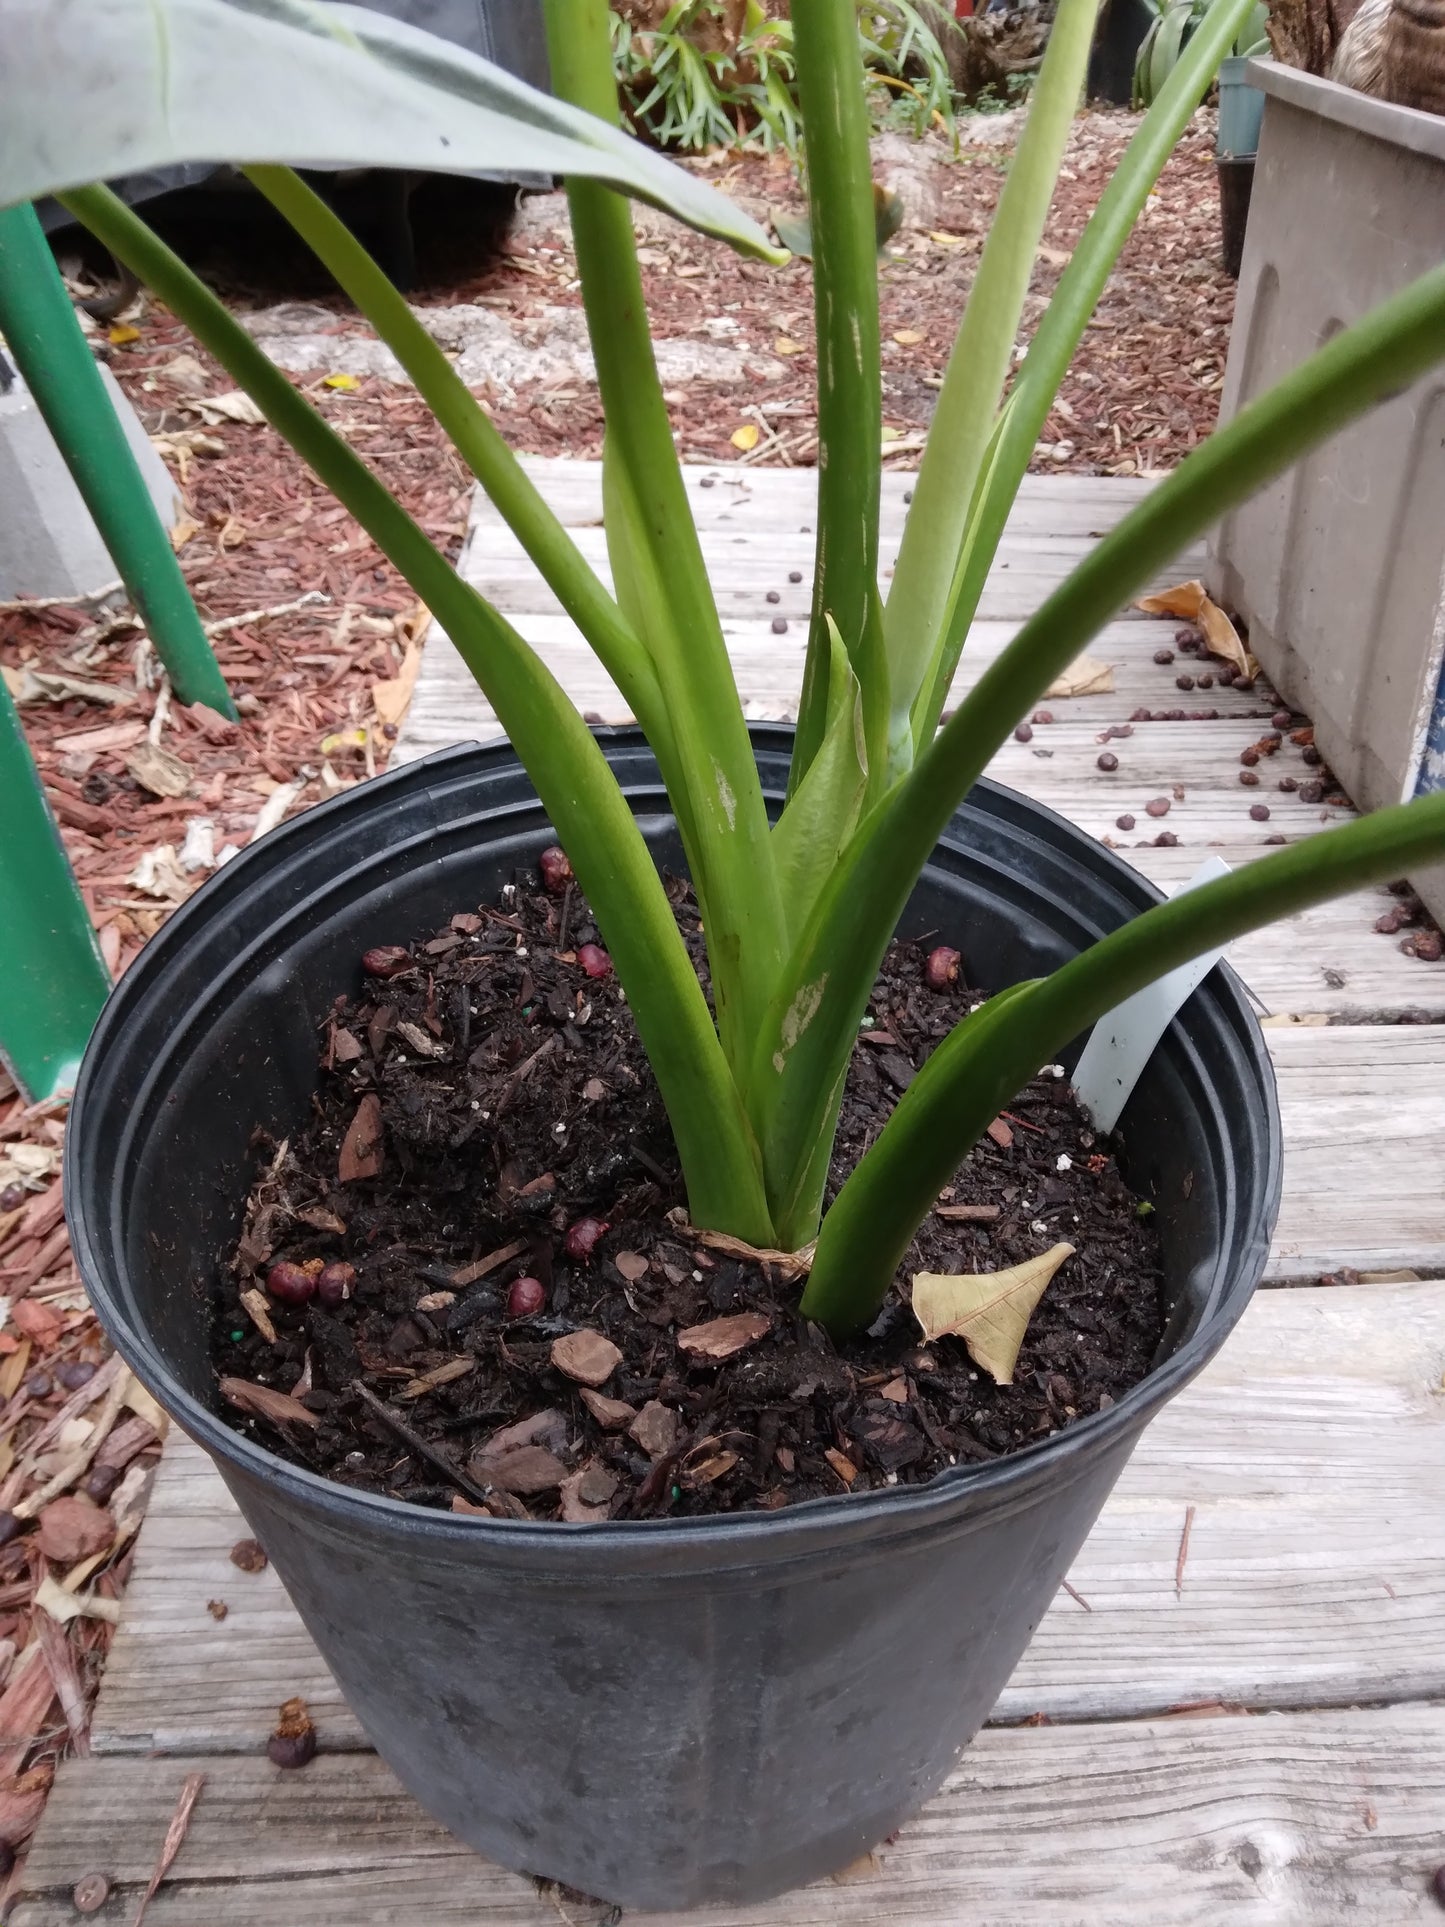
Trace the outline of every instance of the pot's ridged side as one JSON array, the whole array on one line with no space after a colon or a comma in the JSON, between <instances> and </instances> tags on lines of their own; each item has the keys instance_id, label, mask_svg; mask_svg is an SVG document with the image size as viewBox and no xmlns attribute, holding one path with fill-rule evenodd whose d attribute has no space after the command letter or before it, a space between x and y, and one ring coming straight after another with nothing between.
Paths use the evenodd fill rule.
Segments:
<instances>
[{"instance_id":1,"label":"pot's ridged side","mask_svg":"<svg viewBox=\"0 0 1445 1927\"><path fill-rule=\"evenodd\" d=\"M214 1265L234 1238L247 1183L247 1137L258 1121L282 1133L304 1117L315 1076L315 1019L339 989L355 989L358 954L370 944L411 938L491 893L550 839L546 820L508 749L448 751L301 817L220 872L148 947L107 1006L89 1052L68 1135L67 1198L79 1262L105 1325L149 1387L213 1456L378 1749L428 1810L493 1858L635 1907L755 1900L835 1870L899 1824L938 1785L995 1700L1149 1418L1215 1351L1260 1277L1279 1193L1279 1133L1267 1056L1241 991L1227 972L1216 971L1179 1019L1125 1115L1132 1181L1157 1199L1172 1316L1157 1370L1113 1409L1011 1459L946 1475L927 1486L713 1520L574 1528L452 1517L337 1488L260 1450L216 1416L204 1324ZM973 977L992 988L1047 967L1151 899L1152 889L1109 853L1037 805L985 783L955 819L911 907L910 922L960 944ZM608 732L606 750L663 862L680 857L651 758L635 732ZM754 733L768 790L781 798L789 735L765 728Z\"/></svg>"}]
</instances>

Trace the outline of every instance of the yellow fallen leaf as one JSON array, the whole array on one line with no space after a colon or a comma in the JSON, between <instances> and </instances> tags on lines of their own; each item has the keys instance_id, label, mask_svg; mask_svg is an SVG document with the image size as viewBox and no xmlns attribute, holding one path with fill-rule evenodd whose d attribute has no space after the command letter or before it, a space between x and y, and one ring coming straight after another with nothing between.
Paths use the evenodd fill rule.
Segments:
<instances>
[{"instance_id":1,"label":"yellow fallen leaf","mask_svg":"<svg viewBox=\"0 0 1445 1927\"><path fill-rule=\"evenodd\" d=\"M172 546L174 550L179 551L199 532L200 526L195 520L184 519L174 525L170 532Z\"/></svg>"},{"instance_id":2,"label":"yellow fallen leaf","mask_svg":"<svg viewBox=\"0 0 1445 1927\"><path fill-rule=\"evenodd\" d=\"M954 1276L922 1273L913 1278L912 1305L927 1342L946 1335L961 1335L972 1359L1000 1384L1009 1384L1030 1317L1054 1273L1076 1248L1061 1242L1043 1254L992 1274Z\"/></svg>"},{"instance_id":3,"label":"yellow fallen leaf","mask_svg":"<svg viewBox=\"0 0 1445 1927\"><path fill-rule=\"evenodd\" d=\"M404 660L395 678L373 683L371 692L373 703L378 718L383 725L399 726L405 716L411 700L421 665L422 649L418 641L410 640L407 644Z\"/></svg>"},{"instance_id":4,"label":"yellow fallen leaf","mask_svg":"<svg viewBox=\"0 0 1445 1927\"><path fill-rule=\"evenodd\" d=\"M363 726L330 733L323 738L320 747L323 755L331 756L344 749L353 749L364 750L368 739L366 730Z\"/></svg>"},{"instance_id":5,"label":"yellow fallen leaf","mask_svg":"<svg viewBox=\"0 0 1445 1927\"><path fill-rule=\"evenodd\" d=\"M925 336L921 331L910 328L905 328L894 331L892 337L895 343L905 346L915 345L924 341Z\"/></svg>"},{"instance_id":6,"label":"yellow fallen leaf","mask_svg":"<svg viewBox=\"0 0 1445 1927\"><path fill-rule=\"evenodd\" d=\"M958 235L942 231L929 231L928 238L937 245L947 248L963 248L970 245L970 237Z\"/></svg>"},{"instance_id":7,"label":"yellow fallen leaf","mask_svg":"<svg viewBox=\"0 0 1445 1927\"><path fill-rule=\"evenodd\" d=\"M904 431L898 427L885 424L881 431L881 441L887 443L902 439Z\"/></svg>"},{"instance_id":8,"label":"yellow fallen leaf","mask_svg":"<svg viewBox=\"0 0 1445 1927\"><path fill-rule=\"evenodd\" d=\"M742 425L732 432L730 438L731 444L740 451L745 452L753 450L757 445L760 438L760 429L756 423L750 422Z\"/></svg>"},{"instance_id":9,"label":"yellow fallen leaf","mask_svg":"<svg viewBox=\"0 0 1445 1927\"><path fill-rule=\"evenodd\" d=\"M357 377L348 373L337 373L324 376L322 385L332 390L353 391L359 387L359 381Z\"/></svg>"},{"instance_id":10,"label":"yellow fallen leaf","mask_svg":"<svg viewBox=\"0 0 1445 1927\"><path fill-rule=\"evenodd\" d=\"M127 345L140 339L140 330L128 324L118 323L111 326L107 332L107 340L114 345Z\"/></svg>"},{"instance_id":11,"label":"yellow fallen leaf","mask_svg":"<svg viewBox=\"0 0 1445 1927\"><path fill-rule=\"evenodd\" d=\"M1201 580L1193 579L1155 595L1139 599L1136 606L1144 612L1194 621L1202 631L1210 654L1230 663L1246 682L1253 682L1259 673L1259 664L1245 646L1228 615L1209 596Z\"/></svg>"},{"instance_id":12,"label":"yellow fallen leaf","mask_svg":"<svg viewBox=\"0 0 1445 1927\"><path fill-rule=\"evenodd\" d=\"M773 344L775 353L780 356L793 356L806 352L803 344L786 335L779 335Z\"/></svg>"},{"instance_id":13,"label":"yellow fallen leaf","mask_svg":"<svg viewBox=\"0 0 1445 1927\"><path fill-rule=\"evenodd\" d=\"M1046 697L1065 698L1112 693L1115 687L1113 666L1083 654L1077 659L1045 690Z\"/></svg>"}]
</instances>

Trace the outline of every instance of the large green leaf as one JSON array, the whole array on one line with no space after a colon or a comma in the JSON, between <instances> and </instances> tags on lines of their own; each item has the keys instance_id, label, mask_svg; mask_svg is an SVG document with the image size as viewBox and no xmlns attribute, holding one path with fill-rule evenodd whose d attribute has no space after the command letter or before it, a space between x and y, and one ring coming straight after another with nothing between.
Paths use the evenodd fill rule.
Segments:
<instances>
[{"instance_id":1,"label":"large green leaf","mask_svg":"<svg viewBox=\"0 0 1445 1927\"><path fill-rule=\"evenodd\" d=\"M715 191L597 118L535 90L482 58L396 20L352 5L320 6L296 0L0 0L0 206L181 161L280 162L303 167L363 166L461 173L498 171L592 177L665 209L691 225L766 259L784 259L758 225Z\"/></svg>"}]
</instances>

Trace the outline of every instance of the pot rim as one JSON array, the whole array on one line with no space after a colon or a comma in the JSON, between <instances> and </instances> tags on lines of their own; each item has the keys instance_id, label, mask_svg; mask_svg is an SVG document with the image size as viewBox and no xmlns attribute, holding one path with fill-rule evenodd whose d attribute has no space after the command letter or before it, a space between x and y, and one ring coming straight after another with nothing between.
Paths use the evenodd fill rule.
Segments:
<instances>
[{"instance_id":1,"label":"pot rim","mask_svg":"<svg viewBox=\"0 0 1445 1927\"><path fill-rule=\"evenodd\" d=\"M1265 1115L1267 1159L1253 1224L1242 1228L1233 1262L1221 1246L1215 1270L1255 1273L1247 1289L1218 1288L1193 1334L1110 1407L992 1461L948 1467L924 1483L807 1499L777 1510L579 1524L504 1519L439 1511L341 1484L283 1458L231 1426L183 1386L151 1339L134 1327L112 1292L83 1202L78 1150L98 1068L148 968L167 962L194 924L207 918L212 887L223 878L232 890L250 866L276 857L280 840L296 843L355 809L382 807L387 784L481 754L520 763L507 740L460 744L397 769L311 809L239 854L177 910L112 992L93 1030L73 1096L63 1164L63 1195L74 1255L89 1298L118 1353L168 1413L211 1457L344 1525L347 1520L412 1536L441 1551L489 1547L507 1564L542 1553L614 1555L654 1550L716 1552L731 1566L767 1542L771 1565L785 1531L802 1557L831 1541L936 1530L966 1512L968 1525L1026 1504L1037 1485L1073 1482L1108 1446L1133 1433L1215 1355L1248 1303L1265 1261L1282 1183L1282 1141L1272 1062L1243 985L1228 964L1219 963L1204 982L1245 1014L1247 1043ZM975 789L1007 801L1066 839L1080 842L1131 888L1161 897L1147 879L1056 811L985 777ZM640 729L620 727L593 731L604 745L648 750ZM792 729L785 725L752 725L754 742L791 742Z\"/></svg>"}]
</instances>

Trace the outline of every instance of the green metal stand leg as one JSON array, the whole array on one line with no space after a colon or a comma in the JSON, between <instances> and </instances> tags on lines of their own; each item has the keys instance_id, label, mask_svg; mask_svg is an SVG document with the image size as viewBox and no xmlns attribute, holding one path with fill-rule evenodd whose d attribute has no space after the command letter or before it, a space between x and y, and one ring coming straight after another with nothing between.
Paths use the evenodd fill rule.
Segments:
<instances>
[{"instance_id":1,"label":"green metal stand leg","mask_svg":"<svg viewBox=\"0 0 1445 1927\"><path fill-rule=\"evenodd\" d=\"M237 714L178 564L69 301L34 210L24 204L0 211L0 331L65 461L181 701L202 702L233 720Z\"/></svg>"},{"instance_id":2,"label":"green metal stand leg","mask_svg":"<svg viewBox=\"0 0 1445 1927\"><path fill-rule=\"evenodd\" d=\"M109 977L5 683L0 678L0 961L0 1053L26 1095L35 1102L73 1085L91 1029L110 988Z\"/></svg>"}]
</instances>

